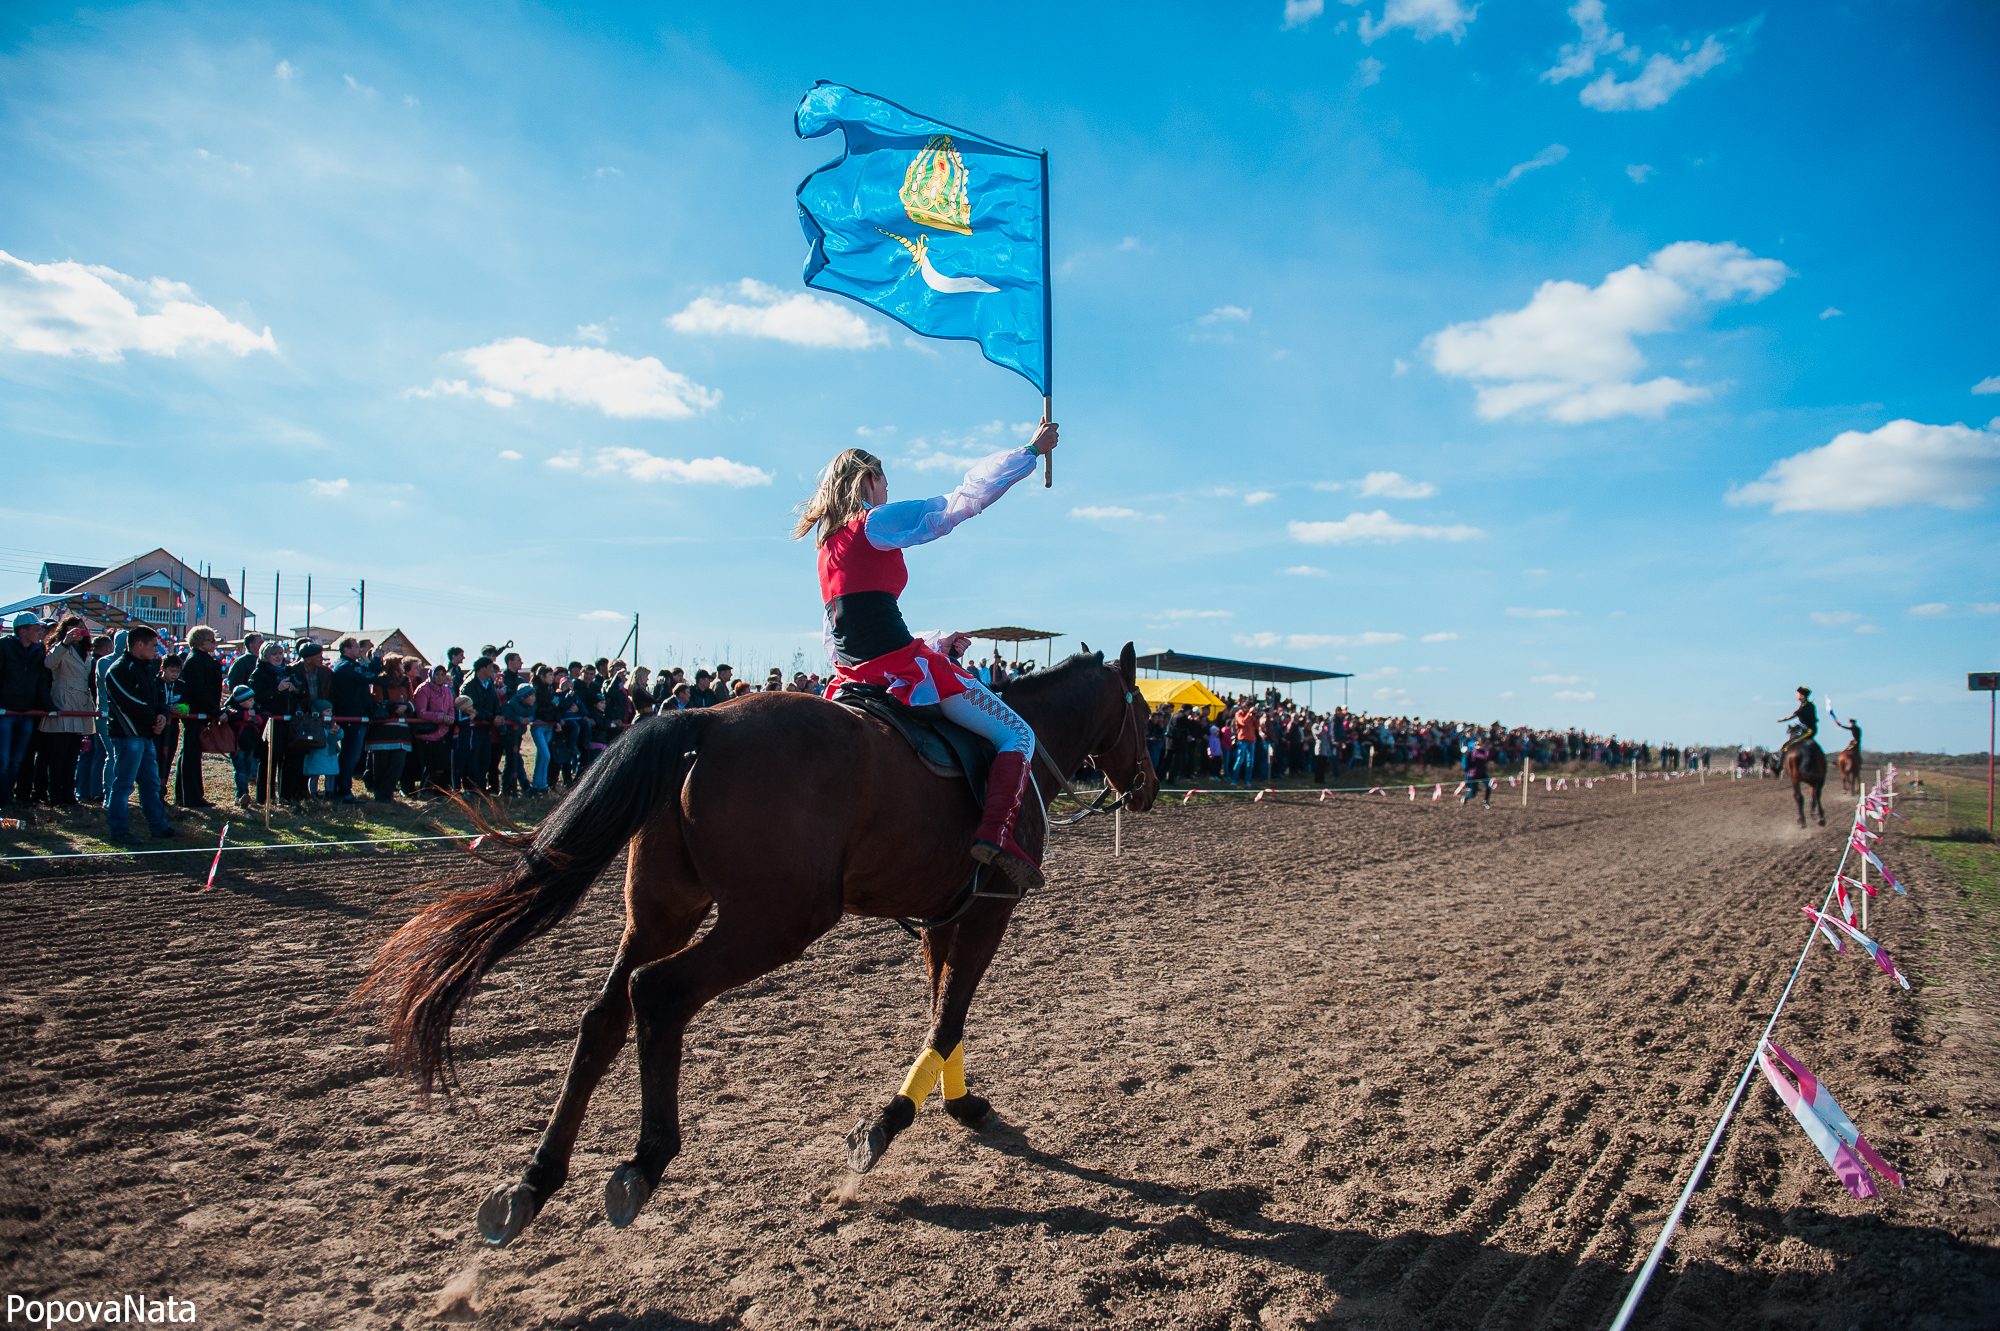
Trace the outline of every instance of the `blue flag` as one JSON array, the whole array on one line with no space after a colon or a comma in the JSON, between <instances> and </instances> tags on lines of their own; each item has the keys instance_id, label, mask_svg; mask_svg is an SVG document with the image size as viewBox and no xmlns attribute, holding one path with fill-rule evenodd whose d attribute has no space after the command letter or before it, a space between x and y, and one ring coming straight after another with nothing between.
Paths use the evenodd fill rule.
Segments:
<instances>
[{"instance_id":1,"label":"blue flag","mask_svg":"<svg viewBox=\"0 0 2000 1331\"><path fill-rule=\"evenodd\" d=\"M809 243L805 284L867 304L924 336L977 341L988 360L1022 374L1045 395L1050 393L1050 311L1046 157L916 115L884 99L821 80L805 95L794 117L798 136L811 139L840 128L847 140L844 155L809 175L796 191L801 221Z\"/></svg>"}]
</instances>

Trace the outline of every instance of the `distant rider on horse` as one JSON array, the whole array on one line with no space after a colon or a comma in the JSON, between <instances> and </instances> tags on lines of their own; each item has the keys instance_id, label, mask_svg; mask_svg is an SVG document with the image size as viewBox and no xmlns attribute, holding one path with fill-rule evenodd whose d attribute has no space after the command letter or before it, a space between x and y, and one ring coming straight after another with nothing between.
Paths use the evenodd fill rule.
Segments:
<instances>
[{"instance_id":1,"label":"distant rider on horse","mask_svg":"<svg viewBox=\"0 0 2000 1331\"><path fill-rule=\"evenodd\" d=\"M1836 728L1846 729L1851 733L1852 739L1847 748L1858 752L1862 746L1862 729L1857 720L1850 718L1847 722L1835 721Z\"/></svg>"},{"instance_id":2,"label":"distant rider on horse","mask_svg":"<svg viewBox=\"0 0 2000 1331\"><path fill-rule=\"evenodd\" d=\"M954 659L971 641L963 634L930 633L918 638L906 627L897 602L909 579L902 550L936 540L992 504L1014 484L1033 472L1036 459L1057 447L1058 429L1044 421L1028 446L996 453L974 465L957 488L945 496L890 503L882 460L859 448L842 451L822 474L815 494L799 507L794 539L818 529L818 579L825 610L825 647L834 671L827 697L848 681L878 686L907 706L938 706L945 718L989 740L998 751L990 770L984 809L974 836L973 858L1002 870L1021 892L1043 885L1038 863L1018 842L1014 828L1028 781L1036 740L1031 726Z\"/></svg>"},{"instance_id":3,"label":"distant rider on horse","mask_svg":"<svg viewBox=\"0 0 2000 1331\"><path fill-rule=\"evenodd\" d=\"M1784 753L1795 748L1802 750L1815 739L1818 725L1816 705L1810 701L1811 690L1805 686L1799 686L1796 691L1799 701L1796 711L1779 721L1784 722L1797 721L1796 731L1786 741L1779 751L1781 763Z\"/></svg>"}]
</instances>

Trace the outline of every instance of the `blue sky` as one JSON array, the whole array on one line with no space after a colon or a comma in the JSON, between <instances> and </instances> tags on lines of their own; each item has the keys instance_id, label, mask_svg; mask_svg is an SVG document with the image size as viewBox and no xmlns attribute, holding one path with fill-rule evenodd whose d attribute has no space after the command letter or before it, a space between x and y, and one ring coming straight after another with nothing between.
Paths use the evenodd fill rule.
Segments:
<instances>
[{"instance_id":1,"label":"blue sky","mask_svg":"<svg viewBox=\"0 0 2000 1331\"><path fill-rule=\"evenodd\" d=\"M804 292L793 188L839 146L792 136L791 111L815 78L834 79L1052 156L1057 488L1020 486L989 514L915 556L905 613L916 627L1025 623L1084 639L1352 670L1356 706L1710 742L1774 741L1793 684L1808 683L1886 747L1983 749L1985 720L1963 672L2000 667L1995 201L2000 18L1973 4L1806 6L1277 1L1237 5L869 11L825 7L9 7L0 35L0 388L0 599L28 594L40 560L106 561L159 545L238 577L267 620L275 569L294 625L312 573L317 623L353 624L353 582L368 578L370 624L401 623L428 649L516 637L532 658L609 652L638 610L647 660L816 661L820 615L810 550L786 539L788 512L832 453L860 442L889 458L894 494L935 493L1040 411L1034 389L959 343L920 343L866 309Z\"/></svg>"}]
</instances>

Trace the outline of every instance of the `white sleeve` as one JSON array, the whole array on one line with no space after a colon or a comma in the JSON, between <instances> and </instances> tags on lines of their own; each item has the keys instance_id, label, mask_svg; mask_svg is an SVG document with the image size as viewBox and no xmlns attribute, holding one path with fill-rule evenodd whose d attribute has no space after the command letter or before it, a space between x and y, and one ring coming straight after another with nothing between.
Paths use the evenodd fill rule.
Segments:
<instances>
[{"instance_id":1,"label":"white sleeve","mask_svg":"<svg viewBox=\"0 0 2000 1331\"><path fill-rule=\"evenodd\" d=\"M881 550L912 547L938 539L969 518L980 514L1017 481L1032 473L1037 454L1029 447L995 453L972 467L961 484L947 495L924 500L901 501L876 507L868 512L864 528L870 544Z\"/></svg>"},{"instance_id":2,"label":"white sleeve","mask_svg":"<svg viewBox=\"0 0 2000 1331\"><path fill-rule=\"evenodd\" d=\"M943 630L931 630L917 633L913 635L923 642L929 649L941 655L948 655L945 643L953 635L951 631Z\"/></svg>"}]
</instances>

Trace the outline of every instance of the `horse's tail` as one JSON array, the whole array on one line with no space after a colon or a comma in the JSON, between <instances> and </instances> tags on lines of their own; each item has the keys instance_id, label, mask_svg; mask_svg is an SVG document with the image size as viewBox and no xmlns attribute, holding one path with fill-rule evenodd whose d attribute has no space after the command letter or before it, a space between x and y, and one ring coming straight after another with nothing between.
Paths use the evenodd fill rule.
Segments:
<instances>
[{"instance_id":1,"label":"horse's tail","mask_svg":"<svg viewBox=\"0 0 2000 1331\"><path fill-rule=\"evenodd\" d=\"M666 801L675 798L696 753L707 716L700 711L679 711L641 721L591 763L577 786L530 837L520 840L521 852L498 879L483 887L449 891L420 911L381 947L355 999L380 1003L394 1069L414 1079L426 1094L440 1084L448 1090L454 1081L450 1029L455 1013L491 967L516 949L557 925L580 904L594 880Z\"/></svg>"}]
</instances>

